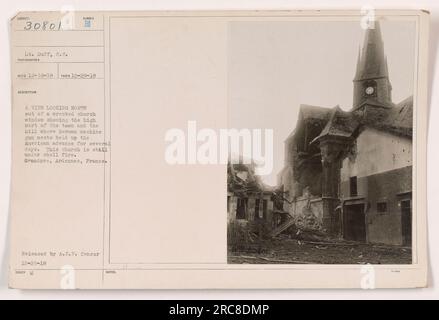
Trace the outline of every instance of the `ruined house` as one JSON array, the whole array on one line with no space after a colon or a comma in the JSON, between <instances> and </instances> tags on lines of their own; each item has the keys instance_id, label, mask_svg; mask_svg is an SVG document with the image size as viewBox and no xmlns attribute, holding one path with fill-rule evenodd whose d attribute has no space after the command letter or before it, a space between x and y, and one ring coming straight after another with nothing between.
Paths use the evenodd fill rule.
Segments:
<instances>
[{"instance_id":1,"label":"ruined house","mask_svg":"<svg viewBox=\"0 0 439 320\"><path fill-rule=\"evenodd\" d=\"M229 164L227 168L227 179L228 187L227 204L228 222L235 221L239 223L245 224L252 221L258 220L263 220L270 224L272 220L273 206L273 193L272 189L262 183L259 176L255 175L255 169L254 165L248 164Z\"/></svg>"},{"instance_id":2,"label":"ruined house","mask_svg":"<svg viewBox=\"0 0 439 320\"><path fill-rule=\"evenodd\" d=\"M308 228L322 230L335 236L350 240L385 244L410 246L412 231L412 149L413 103L412 96L395 105L391 97L392 91L379 23L375 22L375 28L366 30L363 48L359 54L356 72L353 82L353 105L350 111L344 111L337 106L332 108L306 105L301 105L296 128L285 141L285 166L278 176L278 183L288 201L284 203L284 209L290 213L292 220L298 221Z\"/></svg>"}]
</instances>

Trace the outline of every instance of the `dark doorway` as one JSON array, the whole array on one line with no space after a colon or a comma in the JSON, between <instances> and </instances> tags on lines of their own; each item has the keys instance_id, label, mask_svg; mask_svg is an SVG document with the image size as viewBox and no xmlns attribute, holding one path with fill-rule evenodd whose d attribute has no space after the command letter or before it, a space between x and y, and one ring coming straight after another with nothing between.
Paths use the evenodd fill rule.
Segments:
<instances>
[{"instance_id":1,"label":"dark doorway","mask_svg":"<svg viewBox=\"0 0 439 320\"><path fill-rule=\"evenodd\" d=\"M400 202L401 208L401 215L402 231L402 235L403 245L406 246L411 246L412 244L412 215L411 204L411 200L404 200Z\"/></svg>"},{"instance_id":2,"label":"dark doorway","mask_svg":"<svg viewBox=\"0 0 439 320\"><path fill-rule=\"evenodd\" d=\"M346 240L358 241L365 242L366 240L366 226L365 219L364 204L353 204L344 206L343 223L343 235Z\"/></svg>"},{"instance_id":3,"label":"dark doorway","mask_svg":"<svg viewBox=\"0 0 439 320\"><path fill-rule=\"evenodd\" d=\"M246 219L247 203L247 198L238 198L237 205L236 215L236 219Z\"/></svg>"}]
</instances>

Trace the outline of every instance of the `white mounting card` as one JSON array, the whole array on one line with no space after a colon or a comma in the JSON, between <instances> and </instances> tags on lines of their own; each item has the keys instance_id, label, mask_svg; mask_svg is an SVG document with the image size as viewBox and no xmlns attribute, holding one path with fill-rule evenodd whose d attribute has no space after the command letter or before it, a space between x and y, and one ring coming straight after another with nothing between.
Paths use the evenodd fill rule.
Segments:
<instances>
[{"instance_id":1,"label":"white mounting card","mask_svg":"<svg viewBox=\"0 0 439 320\"><path fill-rule=\"evenodd\" d=\"M419 10L347 11L300 11L98 12L20 12L10 20L13 124L10 247L10 287L23 289L240 288L410 288L427 286L426 172L428 12Z\"/></svg>"}]
</instances>

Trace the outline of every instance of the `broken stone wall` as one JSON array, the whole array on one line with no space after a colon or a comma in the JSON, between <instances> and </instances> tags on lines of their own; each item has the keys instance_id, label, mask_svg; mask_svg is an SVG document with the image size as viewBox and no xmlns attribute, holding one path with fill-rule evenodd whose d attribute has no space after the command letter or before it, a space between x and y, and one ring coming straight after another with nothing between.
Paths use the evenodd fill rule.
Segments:
<instances>
[{"instance_id":1,"label":"broken stone wall","mask_svg":"<svg viewBox=\"0 0 439 320\"><path fill-rule=\"evenodd\" d=\"M314 197L307 194L307 195L299 197L290 205L290 214L295 221L296 227L307 230L322 230L323 226L323 200L319 197Z\"/></svg>"},{"instance_id":2,"label":"broken stone wall","mask_svg":"<svg viewBox=\"0 0 439 320\"><path fill-rule=\"evenodd\" d=\"M237 200L238 198L231 193L229 193L227 199L227 218L228 222L233 221L236 219Z\"/></svg>"}]
</instances>

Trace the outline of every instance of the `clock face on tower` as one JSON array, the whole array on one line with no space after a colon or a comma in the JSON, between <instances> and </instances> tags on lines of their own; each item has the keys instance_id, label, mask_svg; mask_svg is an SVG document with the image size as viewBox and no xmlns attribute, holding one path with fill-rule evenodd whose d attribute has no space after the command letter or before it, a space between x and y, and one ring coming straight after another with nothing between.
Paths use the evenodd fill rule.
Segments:
<instances>
[{"instance_id":1,"label":"clock face on tower","mask_svg":"<svg viewBox=\"0 0 439 320\"><path fill-rule=\"evenodd\" d=\"M365 89L365 93L368 95L372 95L373 94L375 90L374 87L370 86Z\"/></svg>"}]
</instances>

